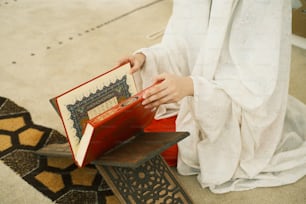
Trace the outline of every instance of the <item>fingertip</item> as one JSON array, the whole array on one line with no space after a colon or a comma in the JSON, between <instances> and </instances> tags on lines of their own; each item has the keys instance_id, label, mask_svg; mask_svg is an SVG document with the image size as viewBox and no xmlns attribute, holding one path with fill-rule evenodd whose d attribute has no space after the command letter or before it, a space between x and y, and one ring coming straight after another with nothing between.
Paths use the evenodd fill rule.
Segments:
<instances>
[{"instance_id":1,"label":"fingertip","mask_svg":"<svg viewBox=\"0 0 306 204\"><path fill-rule=\"evenodd\" d=\"M146 93L145 92L142 96L143 99L146 99L147 95L146 97ZM144 104L144 101L143 102Z\"/></svg>"}]
</instances>

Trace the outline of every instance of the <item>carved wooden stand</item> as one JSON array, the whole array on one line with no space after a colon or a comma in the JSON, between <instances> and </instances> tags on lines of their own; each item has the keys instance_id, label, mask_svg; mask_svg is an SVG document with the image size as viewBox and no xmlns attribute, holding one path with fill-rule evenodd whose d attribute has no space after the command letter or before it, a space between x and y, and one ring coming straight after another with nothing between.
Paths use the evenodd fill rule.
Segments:
<instances>
[{"instance_id":1,"label":"carved wooden stand","mask_svg":"<svg viewBox=\"0 0 306 204\"><path fill-rule=\"evenodd\" d=\"M159 154L163 151L184 138L189 134L186 132L174 132L172 133L142 133L111 151L103 155L97 160L93 162L100 173L110 187L121 203L132 204L152 204L158 203L173 204L179 204L192 203L192 201L177 180L167 164ZM38 151L38 154L48 155L50 156L57 155L53 146L50 150L48 146ZM67 155L67 150L62 156Z\"/></svg>"}]
</instances>

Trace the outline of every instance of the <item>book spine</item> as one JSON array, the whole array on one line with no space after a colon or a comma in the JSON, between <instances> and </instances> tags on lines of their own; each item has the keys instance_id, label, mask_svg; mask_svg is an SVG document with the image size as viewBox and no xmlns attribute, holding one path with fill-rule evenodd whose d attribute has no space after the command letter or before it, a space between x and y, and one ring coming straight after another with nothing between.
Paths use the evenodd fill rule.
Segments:
<instances>
[{"instance_id":1,"label":"book spine","mask_svg":"<svg viewBox=\"0 0 306 204\"><path fill-rule=\"evenodd\" d=\"M94 126L97 126L100 122L104 121L108 118L115 115L119 110L120 112L120 107L121 106L117 105L115 106L109 110L99 115L88 121L88 122Z\"/></svg>"},{"instance_id":2,"label":"book spine","mask_svg":"<svg viewBox=\"0 0 306 204\"><path fill-rule=\"evenodd\" d=\"M119 113L128 109L142 102L143 100L142 96L143 92L143 91L123 101L105 112L99 115L88 121L90 123L94 126L98 126L101 122L105 122L105 121L110 119L114 117L119 114Z\"/></svg>"}]
</instances>

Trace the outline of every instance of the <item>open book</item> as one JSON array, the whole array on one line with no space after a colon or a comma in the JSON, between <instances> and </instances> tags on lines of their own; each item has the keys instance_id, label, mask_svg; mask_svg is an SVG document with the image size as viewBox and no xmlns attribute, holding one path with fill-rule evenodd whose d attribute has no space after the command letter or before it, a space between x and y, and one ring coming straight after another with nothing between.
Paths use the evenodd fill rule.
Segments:
<instances>
[{"instance_id":1,"label":"open book","mask_svg":"<svg viewBox=\"0 0 306 204\"><path fill-rule=\"evenodd\" d=\"M81 167L96 159L104 153L118 146L138 134L150 123L154 116L154 112L149 109L145 109L142 104L142 95L144 90L137 92L136 86L133 77L129 72L130 68L130 64L124 64L81 84L50 100L52 104L58 112L62 120L73 157L77 165Z\"/></svg>"}]
</instances>

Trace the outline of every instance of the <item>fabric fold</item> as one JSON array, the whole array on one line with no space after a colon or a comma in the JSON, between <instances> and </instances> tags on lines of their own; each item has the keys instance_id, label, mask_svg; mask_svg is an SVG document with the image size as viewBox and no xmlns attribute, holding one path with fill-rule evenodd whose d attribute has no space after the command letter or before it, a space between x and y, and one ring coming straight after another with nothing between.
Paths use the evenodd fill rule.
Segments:
<instances>
[{"instance_id":1,"label":"fabric fold","mask_svg":"<svg viewBox=\"0 0 306 204\"><path fill-rule=\"evenodd\" d=\"M258 187L282 185L291 183L304 176L306 172L303 168L306 164L306 140L304 127L306 127L306 106L291 97L288 98L291 46L291 0L272 0L250 1L243 0L193 1L175 0L172 14L161 43L153 47L139 50L146 55L146 62L141 72L141 76L144 86L151 84L151 77L166 72L191 77L194 85L194 96L187 97L175 104L166 104L161 106L158 111L158 118L168 117L177 114L176 125L176 131L189 131L191 135L179 143L178 172L184 175L198 174L198 180L202 187L209 187L214 193L222 193L250 189Z\"/></svg>"}]
</instances>

